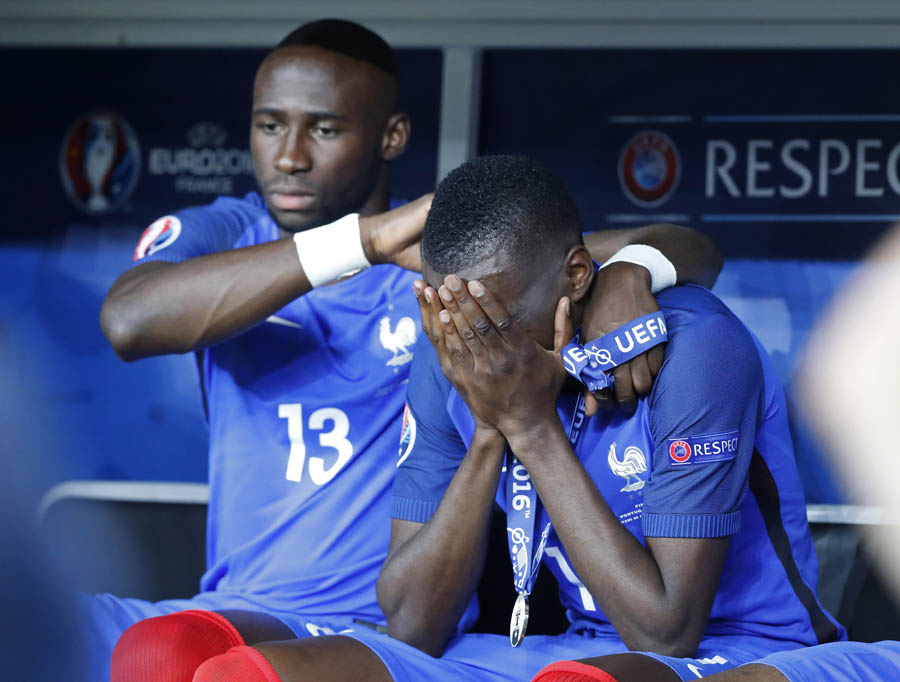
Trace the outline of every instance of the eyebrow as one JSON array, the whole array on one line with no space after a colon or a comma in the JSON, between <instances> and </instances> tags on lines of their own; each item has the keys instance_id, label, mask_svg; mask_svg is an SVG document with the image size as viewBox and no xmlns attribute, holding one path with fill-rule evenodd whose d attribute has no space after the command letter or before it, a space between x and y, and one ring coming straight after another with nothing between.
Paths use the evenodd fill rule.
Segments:
<instances>
[{"instance_id":1,"label":"eyebrow","mask_svg":"<svg viewBox=\"0 0 900 682\"><path fill-rule=\"evenodd\" d=\"M351 117L331 111L324 110L322 111L312 111L304 112L305 116L321 120L323 119L332 120L349 121ZM284 110L270 107L253 108L252 115L281 115L285 113Z\"/></svg>"}]
</instances>

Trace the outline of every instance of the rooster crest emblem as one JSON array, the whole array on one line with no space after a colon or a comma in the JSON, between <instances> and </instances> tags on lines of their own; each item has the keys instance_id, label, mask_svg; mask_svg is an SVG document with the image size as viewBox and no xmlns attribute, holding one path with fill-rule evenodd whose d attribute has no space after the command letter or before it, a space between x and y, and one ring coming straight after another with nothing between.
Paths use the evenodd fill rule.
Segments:
<instances>
[{"instance_id":1,"label":"rooster crest emblem","mask_svg":"<svg viewBox=\"0 0 900 682\"><path fill-rule=\"evenodd\" d=\"M385 316L379 321L379 341L385 349L393 354L386 364L388 366L399 366L409 363L414 356L409 349L416 341L416 326L412 318L404 316L397 322L396 326L392 331L389 317Z\"/></svg>"},{"instance_id":2,"label":"rooster crest emblem","mask_svg":"<svg viewBox=\"0 0 900 682\"><path fill-rule=\"evenodd\" d=\"M645 481L638 476L647 471L646 457L640 448L633 446L626 447L621 460L617 458L615 442L609 446L608 457L608 463L612 472L616 475L625 479L626 484L619 492L631 492L642 489L645 485Z\"/></svg>"}]
</instances>

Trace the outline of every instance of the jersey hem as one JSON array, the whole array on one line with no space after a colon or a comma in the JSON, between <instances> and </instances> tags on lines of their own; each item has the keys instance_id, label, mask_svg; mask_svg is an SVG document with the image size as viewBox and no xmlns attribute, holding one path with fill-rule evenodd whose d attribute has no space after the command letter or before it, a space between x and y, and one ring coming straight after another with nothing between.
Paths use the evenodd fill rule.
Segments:
<instances>
[{"instance_id":1,"label":"jersey hem","mask_svg":"<svg viewBox=\"0 0 900 682\"><path fill-rule=\"evenodd\" d=\"M740 510L725 514L659 514L644 512L642 516L643 533L645 537L704 538L713 538L734 535L739 532L741 524L741 512Z\"/></svg>"},{"instance_id":2,"label":"jersey hem","mask_svg":"<svg viewBox=\"0 0 900 682\"><path fill-rule=\"evenodd\" d=\"M429 501L413 498L394 496L391 501L390 512L391 517L396 519L414 522L423 523L427 522L434 514L439 506L438 502Z\"/></svg>"}]
</instances>

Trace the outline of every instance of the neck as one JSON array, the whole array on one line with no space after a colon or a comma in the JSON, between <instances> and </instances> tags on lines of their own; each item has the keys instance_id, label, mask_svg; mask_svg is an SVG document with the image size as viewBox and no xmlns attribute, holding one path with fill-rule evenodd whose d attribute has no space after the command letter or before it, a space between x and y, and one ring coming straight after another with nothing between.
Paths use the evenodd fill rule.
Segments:
<instances>
[{"instance_id":1,"label":"neck","mask_svg":"<svg viewBox=\"0 0 900 682\"><path fill-rule=\"evenodd\" d=\"M384 164L379 174L375 187L372 192L366 200L359 208L357 212L362 216L366 216L386 212L390 205L388 192L390 176L387 164Z\"/></svg>"}]
</instances>

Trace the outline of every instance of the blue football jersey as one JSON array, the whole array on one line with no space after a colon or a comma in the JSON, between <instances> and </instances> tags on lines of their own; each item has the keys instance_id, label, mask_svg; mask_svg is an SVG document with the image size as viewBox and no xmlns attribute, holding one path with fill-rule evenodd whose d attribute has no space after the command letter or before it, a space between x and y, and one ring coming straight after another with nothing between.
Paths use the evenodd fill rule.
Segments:
<instances>
[{"instance_id":1,"label":"blue football jersey","mask_svg":"<svg viewBox=\"0 0 900 682\"><path fill-rule=\"evenodd\" d=\"M210 438L210 495L207 542L207 571L201 581L201 590L250 595L272 609L384 622L375 595L375 582L389 542L389 498L412 351L421 325L411 285L417 274L389 265L377 265L335 285L318 288L295 300L262 323L232 339L205 350L201 376L208 402ZM144 234L134 255L139 262L158 260L177 262L206 254L268 242L280 237L260 195L252 192L242 199L220 198L209 206L188 209L156 221Z\"/></svg>"},{"instance_id":2,"label":"blue football jersey","mask_svg":"<svg viewBox=\"0 0 900 682\"><path fill-rule=\"evenodd\" d=\"M705 635L749 635L809 645L846 638L843 629L824 610L816 598L817 564L806 518L805 503L789 435L783 391L766 354L756 339L718 299L701 287L683 285L660 293L657 298L666 318L669 336L664 363L650 395L640 400L634 416L600 412L585 423L575 452L618 520L642 543L645 537L707 538L729 536L731 540ZM418 341L408 394L409 421L414 438L407 438L393 491L392 516L423 523L434 513L471 440L475 425L467 408L443 376L427 337ZM560 597L574 630L613 632L613 628L575 572L555 532L550 532L542 561L560 582ZM562 394L556 407L566 429L574 416L575 394ZM507 509L505 472L496 493L498 505ZM548 519L544 511L535 528L541 530Z\"/></svg>"}]
</instances>

